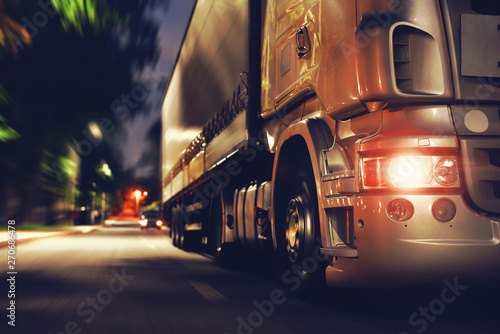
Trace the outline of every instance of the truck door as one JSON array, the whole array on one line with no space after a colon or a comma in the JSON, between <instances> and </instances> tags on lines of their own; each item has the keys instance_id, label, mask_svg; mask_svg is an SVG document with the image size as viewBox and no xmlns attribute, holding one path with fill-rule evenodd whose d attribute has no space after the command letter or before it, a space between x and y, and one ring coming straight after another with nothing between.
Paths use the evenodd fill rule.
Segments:
<instances>
[{"instance_id":1,"label":"truck door","mask_svg":"<svg viewBox=\"0 0 500 334\"><path fill-rule=\"evenodd\" d=\"M275 107L278 108L291 102L291 100L299 100L309 93L308 88L308 83L311 78L307 76L319 62L319 40L317 36L317 31L315 23L319 10L319 1L293 1L279 0L277 3L277 12L275 54L276 67L275 100Z\"/></svg>"}]
</instances>

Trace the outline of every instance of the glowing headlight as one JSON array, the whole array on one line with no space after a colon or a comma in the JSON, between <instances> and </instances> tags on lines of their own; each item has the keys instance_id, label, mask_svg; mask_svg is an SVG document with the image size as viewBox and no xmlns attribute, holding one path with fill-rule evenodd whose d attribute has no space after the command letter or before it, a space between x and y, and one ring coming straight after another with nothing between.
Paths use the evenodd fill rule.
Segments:
<instances>
[{"instance_id":1,"label":"glowing headlight","mask_svg":"<svg viewBox=\"0 0 500 334\"><path fill-rule=\"evenodd\" d=\"M459 175L456 157L452 156L401 155L397 155L392 157L365 157L361 159L361 169L363 185L364 189L406 188L430 188L459 187Z\"/></svg>"},{"instance_id":2,"label":"glowing headlight","mask_svg":"<svg viewBox=\"0 0 500 334\"><path fill-rule=\"evenodd\" d=\"M410 155L406 156L399 156L392 159L388 171L390 182L395 187L412 187L427 186L431 184L433 179L433 161L431 157L427 156L415 156Z\"/></svg>"}]
</instances>

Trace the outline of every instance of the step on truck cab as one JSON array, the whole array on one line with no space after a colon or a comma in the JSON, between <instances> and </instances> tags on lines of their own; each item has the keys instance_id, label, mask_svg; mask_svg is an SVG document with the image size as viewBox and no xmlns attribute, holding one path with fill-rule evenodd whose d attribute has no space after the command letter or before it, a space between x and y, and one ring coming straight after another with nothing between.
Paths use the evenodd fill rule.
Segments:
<instances>
[{"instance_id":1,"label":"step on truck cab","mask_svg":"<svg viewBox=\"0 0 500 334\"><path fill-rule=\"evenodd\" d=\"M162 156L163 208L171 222L174 244L180 247L203 247L214 252L219 261L228 260L236 247L272 257L280 280L295 287L312 285L325 277L328 284L340 286L364 286L436 281L456 277L475 280L499 278L500 265L500 5L495 0L311 0L225 1L201 0L196 2L164 99L162 114L163 123Z\"/></svg>"}]
</instances>

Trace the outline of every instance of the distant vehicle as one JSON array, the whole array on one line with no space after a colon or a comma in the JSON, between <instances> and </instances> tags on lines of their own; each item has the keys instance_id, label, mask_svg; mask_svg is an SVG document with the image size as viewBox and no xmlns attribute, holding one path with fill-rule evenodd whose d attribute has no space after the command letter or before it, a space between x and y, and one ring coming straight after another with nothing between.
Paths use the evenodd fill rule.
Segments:
<instances>
[{"instance_id":1,"label":"distant vehicle","mask_svg":"<svg viewBox=\"0 0 500 334\"><path fill-rule=\"evenodd\" d=\"M163 225L163 221L159 216L157 212L145 212L141 217L140 223L141 229L146 229L149 227L154 227L160 230Z\"/></svg>"},{"instance_id":2,"label":"distant vehicle","mask_svg":"<svg viewBox=\"0 0 500 334\"><path fill-rule=\"evenodd\" d=\"M113 226L126 227L136 226L140 222L140 218L136 216L137 217L129 216L109 216L102 224L103 227L109 227Z\"/></svg>"}]
</instances>

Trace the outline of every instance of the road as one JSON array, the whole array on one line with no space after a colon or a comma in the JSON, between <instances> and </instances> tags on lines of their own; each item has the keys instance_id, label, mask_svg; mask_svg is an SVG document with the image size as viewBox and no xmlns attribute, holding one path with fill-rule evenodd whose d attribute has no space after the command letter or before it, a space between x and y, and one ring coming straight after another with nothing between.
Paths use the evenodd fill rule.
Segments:
<instances>
[{"instance_id":1,"label":"road","mask_svg":"<svg viewBox=\"0 0 500 334\"><path fill-rule=\"evenodd\" d=\"M217 267L208 255L183 251L173 247L166 231L153 230L141 231L137 228L122 228L116 227L98 230L91 233L43 240L18 245L16 257L17 274L15 283L16 327L9 326L5 314L7 305L6 290L1 292L2 328L1 333L38 333L43 334L76 333L245 333L410 333L498 333L498 292L476 286L468 286L450 303L437 302L445 285L429 290L417 290L395 291L330 289L323 294L323 302L308 303L298 298L284 286L267 277L262 271L245 269L229 270ZM412 325L407 319L422 306L437 309L438 315L414 316ZM3 265L2 282L9 278Z\"/></svg>"}]
</instances>

